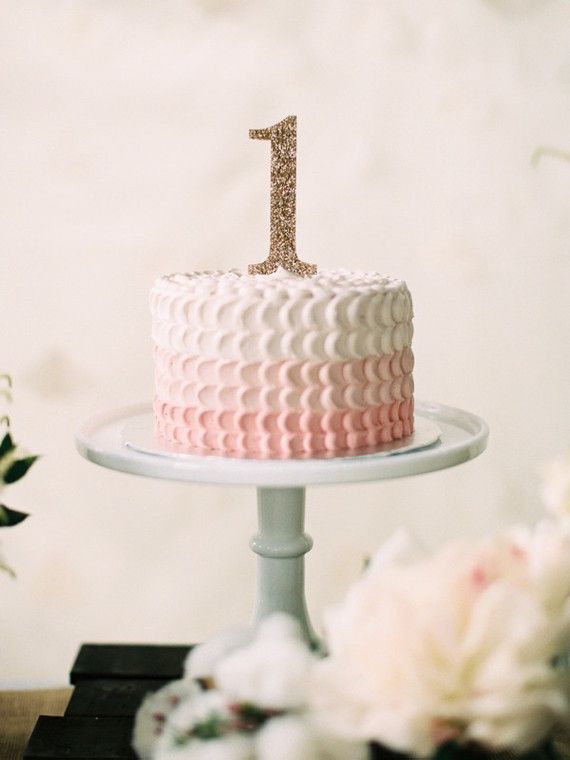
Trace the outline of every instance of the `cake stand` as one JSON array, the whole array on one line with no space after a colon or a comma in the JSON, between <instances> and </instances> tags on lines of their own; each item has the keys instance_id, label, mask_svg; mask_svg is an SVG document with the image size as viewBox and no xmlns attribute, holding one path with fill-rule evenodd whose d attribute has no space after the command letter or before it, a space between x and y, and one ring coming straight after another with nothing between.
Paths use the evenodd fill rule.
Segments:
<instances>
[{"instance_id":1,"label":"cake stand","mask_svg":"<svg viewBox=\"0 0 570 760\"><path fill-rule=\"evenodd\" d=\"M88 460L111 469L148 477L215 485L249 485L257 488L258 532L250 541L250 547L258 556L256 599L253 617L254 624L275 611L287 612L299 620L306 638L315 646L319 643L309 621L304 594L304 555L312 548L312 540L304 531L305 488L309 485L349 483L397 478L448 468L475 458L486 448L489 428L482 419L468 412L434 403L416 403L416 421L438 427L439 438L429 445L416 449L317 459L264 460L206 455L171 454L146 450L144 445L133 448L125 437L125 431L152 430L152 413L149 405L134 405L96 416L85 422L76 435L77 450Z\"/></svg>"}]
</instances>

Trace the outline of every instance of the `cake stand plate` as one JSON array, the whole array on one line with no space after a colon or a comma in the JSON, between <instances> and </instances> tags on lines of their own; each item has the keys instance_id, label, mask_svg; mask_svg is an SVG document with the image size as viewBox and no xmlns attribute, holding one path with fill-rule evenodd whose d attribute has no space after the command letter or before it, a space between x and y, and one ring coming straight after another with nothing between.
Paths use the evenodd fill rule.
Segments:
<instances>
[{"instance_id":1,"label":"cake stand plate","mask_svg":"<svg viewBox=\"0 0 570 760\"><path fill-rule=\"evenodd\" d=\"M416 429L420 429L423 438L411 449L405 443L388 452L385 448L373 453L328 458L258 459L209 455L170 454L157 448L153 452L148 434L153 422L149 404L133 405L92 417L80 427L75 438L79 453L90 461L108 468L155 478L221 485L246 485L287 488L311 485L357 482L403 477L451 467L478 456L485 448L488 435L487 425L482 419L468 412L434 403L416 402Z\"/></svg>"},{"instance_id":2,"label":"cake stand plate","mask_svg":"<svg viewBox=\"0 0 570 760\"><path fill-rule=\"evenodd\" d=\"M304 595L304 555L312 546L312 539L304 533L305 486L310 485L348 483L398 478L448 468L475 458L486 448L489 428L482 419L468 412L435 403L418 402L416 406L416 438L370 453L329 458L297 459L255 459L206 455L172 454L159 449L155 450L148 432L153 423L149 404L133 405L91 418L82 425L76 435L77 450L88 460L111 469L154 478L221 485L248 485L257 487L259 532L250 540L250 547L258 556L257 584L254 623L275 612L282 611L297 617L308 640L318 647L319 642L309 622Z\"/></svg>"}]
</instances>

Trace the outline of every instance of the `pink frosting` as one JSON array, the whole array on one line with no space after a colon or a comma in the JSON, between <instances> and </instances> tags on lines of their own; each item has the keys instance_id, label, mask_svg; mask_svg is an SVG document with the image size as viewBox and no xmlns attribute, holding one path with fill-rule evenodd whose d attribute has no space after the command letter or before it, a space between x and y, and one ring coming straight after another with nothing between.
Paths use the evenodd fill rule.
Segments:
<instances>
[{"instance_id":1,"label":"pink frosting","mask_svg":"<svg viewBox=\"0 0 570 760\"><path fill-rule=\"evenodd\" d=\"M214 452L267 457L287 457L326 453L330 454L363 450L401 439L413 432L413 400L396 401L364 409L324 412L252 412L187 408L174 406L156 399L155 407L158 438L170 449L179 451Z\"/></svg>"},{"instance_id":2,"label":"pink frosting","mask_svg":"<svg viewBox=\"0 0 570 760\"><path fill-rule=\"evenodd\" d=\"M404 438L413 431L413 354L409 348L390 354L346 361L281 360L252 362L219 360L173 353L163 348L155 348L155 371L156 387L155 412L157 435L166 447L178 451L212 452L263 457L286 457L359 451Z\"/></svg>"},{"instance_id":3,"label":"pink frosting","mask_svg":"<svg viewBox=\"0 0 570 760\"><path fill-rule=\"evenodd\" d=\"M409 348L393 354L359 360L336 362L293 361L263 362L226 362L181 355L172 355L159 348L156 353L155 387L157 397L174 405L217 410L282 411L365 409L372 406L410 399L413 394L413 356Z\"/></svg>"}]
</instances>

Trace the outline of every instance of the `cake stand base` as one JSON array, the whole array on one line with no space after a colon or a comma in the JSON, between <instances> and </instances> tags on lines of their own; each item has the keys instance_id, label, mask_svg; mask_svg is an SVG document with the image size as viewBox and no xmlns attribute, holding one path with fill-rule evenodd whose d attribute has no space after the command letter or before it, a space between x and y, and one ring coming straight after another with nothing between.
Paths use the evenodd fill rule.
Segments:
<instances>
[{"instance_id":1,"label":"cake stand base","mask_svg":"<svg viewBox=\"0 0 570 760\"><path fill-rule=\"evenodd\" d=\"M257 501L259 532L250 540L250 547L258 556L258 569L253 619L254 625L274 612L284 612L296 617L299 621L306 639L315 647L319 648L319 641L309 621L304 591L304 556L312 547L312 540L304 531L305 487L292 488L257 488Z\"/></svg>"},{"instance_id":2,"label":"cake stand base","mask_svg":"<svg viewBox=\"0 0 570 760\"><path fill-rule=\"evenodd\" d=\"M257 487L258 531L249 544L258 557L257 586L253 617L254 623L277 611L289 613L299 620L306 638L315 646L320 645L308 619L304 590L304 555L312 547L312 540L304 532L305 487L311 485L362 482L404 477L451 467L477 457L486 447L488 432L487 424L478 417L465 411L429 402L417 402L416 407L416 434L395 450L328 458L273 460L261 460L209 455L173 454L140 450L156 445L152 436L153 414L148 404L127 407L94 417L83 424L76 436L77 449L85 458L104 467L147 477L216 485L248 485Z\"/></svg>"}]
</instances>

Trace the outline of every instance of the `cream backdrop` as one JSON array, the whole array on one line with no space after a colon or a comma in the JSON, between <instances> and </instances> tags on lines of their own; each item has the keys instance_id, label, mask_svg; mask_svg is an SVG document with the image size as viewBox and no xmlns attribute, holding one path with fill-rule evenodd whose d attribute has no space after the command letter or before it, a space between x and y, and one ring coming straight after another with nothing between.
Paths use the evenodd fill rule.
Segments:
<instances>
[{"instance_id":1,"label":"cream backdrop","mask_svg":"<svg viewBox=\"0 0 570 760\"><path fill-rule=\"evenodd\" d=\"M11 410L16 437L43 457L26 478L3 494L7 503L33 512L27 523L0 535L2 552L19 573L16 581L0 576L0 678L63 682L79 643L85 641L198 641L224 626L247 621L252 603L255 561L246 544L255 527L254 489L220 488L158 482L107 471L81 460L72 441L77 425L92 413L152 397L152 371L147 294L154 277L166 272L245 265L263 259L268 245L268 145L248 140L248 128L268 126L291 112L299 118L298 245L301 256L323 265L380 270L405 277L415 298L416 396L471 409L487 419L493 432L488 451L477 461L450 471L382 484L313 488L308 493L307 524L316 544L307 561L308 601L315 624L358 574L364 558L398 525L406 522L428 546L452 535L473 534L537 515L537 466L568 444L569 411L570 163L547 155L534 167L530 159L538 146L570 150L570 3L565 0L292 0L277 2L257 0L0 0L0 369L13 373L16 397Z\"/></svg>"}]
</instances>

